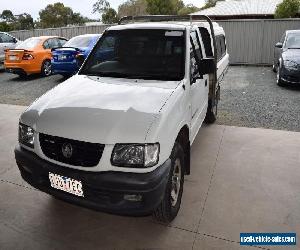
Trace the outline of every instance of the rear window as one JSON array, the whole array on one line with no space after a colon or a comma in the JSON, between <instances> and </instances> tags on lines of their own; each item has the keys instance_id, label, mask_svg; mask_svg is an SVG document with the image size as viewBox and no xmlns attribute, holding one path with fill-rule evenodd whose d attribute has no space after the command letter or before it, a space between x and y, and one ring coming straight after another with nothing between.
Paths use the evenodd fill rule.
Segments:
<instances>
[{"instance_id":1,"label":"rear window","mask_svg":"<svg viewBox=\"0 0 300 250\"><path fill-rule=\"evenodd\" d=\"M17 47L16 45L16 49L32 49L36 47L41 41L41 39L39 38L31 38L27 39L24 42L20 43Z\"/></svg>"},{"instance_id":2,"label":"rear window","mask_svg":"<svg viewBox=\"0 0 300 250\"><path fill-rule=\"evenodd\" d=\"M64 47L74 47L79 48L77 47L81 48L88 47L90 43L90 41L94 38L92 37L74 37L64 44Z\"/></svg>"}]
</instances>

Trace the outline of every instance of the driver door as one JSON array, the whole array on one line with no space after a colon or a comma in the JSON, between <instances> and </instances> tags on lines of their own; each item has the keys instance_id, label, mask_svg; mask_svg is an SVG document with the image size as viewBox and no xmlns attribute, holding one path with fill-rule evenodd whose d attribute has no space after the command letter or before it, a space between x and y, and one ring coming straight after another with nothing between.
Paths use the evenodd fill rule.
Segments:
<instances>
[{"instance_id":1,"label":"driver door","mask_svg":"<svg viewBox=\"0 0 300 250\"><path fill-rule=\"evenodd\" d=\"M191 48L190 51L190 85L191 85L190 89L191 93L190 92L191 100L191 125L192 137L193 139L196 135L204 120L206 113L207 109L208 97L208 82L207 75L203 76L200 75L197 61L200 61L203 57L199 36L197 32L193 31L190 35Z\"/></svg>"}]
</instances>

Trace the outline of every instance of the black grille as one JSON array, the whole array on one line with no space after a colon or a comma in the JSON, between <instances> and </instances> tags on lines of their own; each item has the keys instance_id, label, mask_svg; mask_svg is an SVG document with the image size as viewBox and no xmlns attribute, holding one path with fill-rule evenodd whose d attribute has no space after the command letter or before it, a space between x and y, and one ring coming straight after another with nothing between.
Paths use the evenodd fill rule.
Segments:
<instances>
[{"instance_id":1,"label":"black grille","mask_svg":"<svg viewBox=\"0 0 300 250\"><path fill-rule=\"evenodd\" d=\"M47 157L56 161L76 166L88 167L92 167L97 165L101 158L104 148L103 144L92 143L74 140L43 134L39 134L40 145L43 152ZM64 156L63 151L63 147L68 144L72 146L72 153L70 157Z\"/></svg>"}]
</instances>

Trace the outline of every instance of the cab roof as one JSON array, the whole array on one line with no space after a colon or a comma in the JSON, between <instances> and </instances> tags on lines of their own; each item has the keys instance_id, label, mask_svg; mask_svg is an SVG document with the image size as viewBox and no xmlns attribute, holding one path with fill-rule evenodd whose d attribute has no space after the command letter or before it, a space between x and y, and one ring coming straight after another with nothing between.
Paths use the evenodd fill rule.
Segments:
<instances>
[{"instance_id":1,"label":"cab roof","mask_svg":"<svg viewBox=\"0 0 300 250\"><path fill-rule=\"evenodd\" d=\"M108 30L116 30L137 29L165 29L180 30L184 30L188 27L194 27L194 26L207 28L209 31L209 26L208 22L192 22L184 21L182 22L166 21L164 22L140 22L124 24L113 26L108 28ZM223 31L223 29L218 23L214 22L213 23L214 30L218 30Z\"/></svg>"}]
</instances>

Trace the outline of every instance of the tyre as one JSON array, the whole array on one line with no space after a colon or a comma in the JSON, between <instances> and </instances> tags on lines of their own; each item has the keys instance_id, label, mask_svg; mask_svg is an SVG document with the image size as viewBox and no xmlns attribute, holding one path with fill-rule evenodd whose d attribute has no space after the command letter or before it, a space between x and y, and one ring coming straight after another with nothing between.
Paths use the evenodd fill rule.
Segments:
<instances>
[{"instance_id":1,"label":"tyre","mask_svg":"<svg viewBox=\"0 0 300 250\"><path fill-rule=\"evenodd\" d=\"M278 68L277 73L277 79L276 79L278 87L279 86L284 86L285 85L283 81L282 80L280 70L281 72L280 68Z\"/></svg>"},{"instance_id":2,"label":"tyre","mask_svg":"<svg viewBox=\"0 0 300 250\"><path fill-rule=\"evenodd\" d=\"M277 73L277 69L275 64L273 64L272 68L273 72Z\"/></svg>"},{"instance_id":3,"label":"tyre","mask_svg":"<svg viewBox=\"0 0 300 250\"><path fill-rule=\"evenodd\" d=\"M185 171L184 162L184 152L182 146L177 142L175 142L171 155L171 167L168 180L165 191L164 196L159 206L155 210L153 215L155 219L159 221L164 223L168 223L172 221L177 215L180 208L184 182L184 175Z\"/></svg>"},{"instance_id":4,"label":"tyre","mask_svg":"<svg viewBox=\"0 0 300 250\"><path fill-rule=\"evenodd\" d=\"M52 73L51 61L49 60L45 60L42 65L41 72L42 75L45 76L50 76Z\"/></svg>"},{"instance_id":5,"label":"tyre","mask_svg":"<svg viewBox=\"0 0 300 250\"><path fill-rule=\"evenodd\" d=\"M219 105L215 104L213 108L212 103L212 102L213 101L209 100L206 116L204 122L208 124L212 124L216 121L217 115L217 106Z\"/></svg>"}]
</instances>

